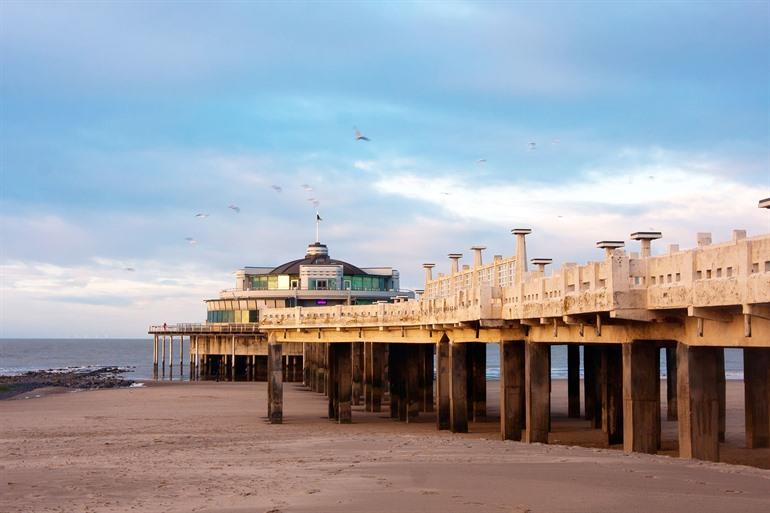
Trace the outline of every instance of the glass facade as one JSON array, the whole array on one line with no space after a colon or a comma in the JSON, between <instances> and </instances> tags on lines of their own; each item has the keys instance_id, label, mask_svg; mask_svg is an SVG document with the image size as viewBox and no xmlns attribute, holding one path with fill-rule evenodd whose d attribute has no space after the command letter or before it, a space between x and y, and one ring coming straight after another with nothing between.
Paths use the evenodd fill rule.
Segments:
<instances>
[{"instance_id":1,"label":"glass facade","mask_svg":"<svg viewBox=\"0 0 770 513\"><path fill-rule=\"evenodd\" d=\"M258 310L211 310L207 312L207 322L212 323L239 323L258 322Z\"/></svg>"},{"instance_id":2,"label":"glass facade","mask_svg":"<svg viewBox=\"0 0 770 513\"><path fill-rule=\"evenodd\" d=\"M392 281L391 277L363 275L345 275L343 279L344 288L352 290L363 291L386 291L392 289Z\"/></svg>"},{"instance_id":3,"label":"glass facade","mask_svg":"<svg viewBox=\"0 0 770 513\"><path fill-rule=\"evenodd\" d=\"M247 277L247 285L249 290L287 290L291 289L294 282L299 283L299 276L295 275L289 276L290 280L286 282L290 285L281 286L279 283L279 275L251 275Z\"/></svg>"}]
</instances>

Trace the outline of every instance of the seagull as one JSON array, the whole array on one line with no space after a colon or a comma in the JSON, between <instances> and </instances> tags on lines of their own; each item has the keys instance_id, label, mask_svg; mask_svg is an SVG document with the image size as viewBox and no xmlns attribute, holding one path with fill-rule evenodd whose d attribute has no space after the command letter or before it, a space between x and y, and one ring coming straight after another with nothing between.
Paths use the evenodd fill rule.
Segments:
<instances>
[{"instance_id":1,"label":"seagull","mask_svg":"<svg viewBox=\"0 0 770 513\"><path fill-rule=\"evenodd\" d=\"M131 267L128 267L124 268L124 270L130 272L134 272L135 270L135 269Z\"/></svg>"},{"instance_id":2,"label":"seagull","mask_svg":"<svg viewBox=\"0 0 770 513\"><path fill-rule=\"evenodd\" d=\"M487 161L487 159L483 158L478 159L476 162L478 165L485 164Z\"/></svg>"},{"instance_id":3,"label":"seagull","mask_svg":"<svg viewBox=\"0 0 770 513\"><path fill-rule=\"evenodd\" d=\"M194 216L198 218L204 219L210 216L206 213L198 213Z\"/></svg>"},{"instance_id":4,"label":"seagull","mask_svg":"<svg viewBox=\"0 0 770 513\"><path fill-rule=\"evenodd\" d=\"M277 192L282 192L282 187L277 185L271 185L271 188L275 190Z\"/></svg>"},{"instance_id":5,"label":"seagull","mask_svg":"<svg viewBox=\"0 0 770 513\"><path fill-rule=\"evenodd\" d=\"M185 239L190 245L194 245L197 244L197 240L191 237L186 237Z\"/></svg>"},{"instance_id":6,"label":"seagull","mask_svg":"<svg viewBox=\"0 0 770 513\"><path fill-rule=\"evenodd\" d=\"M307 198L307 201L315 203L316 202L317 202L316 198L312 197L311 198Z\"/></svg>"},{"instance_id":7,"label":"seagull","mask_svg":"<svg viewBox=\"0 0 770 513\"><path fill-rule=\"evenodd\" d=\"M240 208L237 206L232 204L227 207L232 210L236 213L240 213Z\"/></svg>"},{"instance_id":8,"label":"seagull","mask_svg":"<svg viewBox=\"0 0 770 513\"><path fill-rule=\"evenodd\" d=\"M653 180L656 178L652 175L650 175L647 177L651 180Z\"/></svg>"},{"instance_id":9,"label":"seagull","mask_svg":"<svg viewBox=\"0 0 770 513\"><path fill-rule=\"evenodd\" d=\"M355 127L354 126L355 134L355 140L358 141L360 140L365 141L370 141L370 139L366 137Z\"/></svg>"},{"instance_id":10,"label":"seagull","mask_svg":"<svg viewBox=\"0 0 770 513\"><path fill-rule=\"evenodd\" d=\"M313 200L312 203L315 208L318 208L320 204L321 203L317 200Z\"/></svg>"},{"instance_id":11,"label":"seagull","mask_svg":"<svg viewBox=\"0 0 770 513\"><path fill-rule=\"evenodd\" d=\"M452 193L446 192L441 192L442 195L444 195L448 196Z\"/></svg>"},{"instance_id":12,"label":"seagull","mask_svg":"<svg viewBox=\"0 0 770 513\"><path fill-rule=\"evenodd\" d=\"M560 142L560 140L558 139L553 139L551 142L552 145L558 145Z\"/></svg>"},{"instance_id":13,"label":"seagull","mask_svg":"<svg viewBox=\"0 0 770 513\"><path fill-rule=\"evenodd\" d=\"M307 184L302 184L302 186L301 186L305 191L309 192L313 190L313 188Z\"/></svg>"},{"instance_id":14,"label":"seagull","mask_svg":"<svg viewBox=\"0 0 770 513\"><path fill-rule=\"evenodd\" d=\"M529 150L532 151L536 150L536 142L529 142Z\"/></svg>"}]
</instances>

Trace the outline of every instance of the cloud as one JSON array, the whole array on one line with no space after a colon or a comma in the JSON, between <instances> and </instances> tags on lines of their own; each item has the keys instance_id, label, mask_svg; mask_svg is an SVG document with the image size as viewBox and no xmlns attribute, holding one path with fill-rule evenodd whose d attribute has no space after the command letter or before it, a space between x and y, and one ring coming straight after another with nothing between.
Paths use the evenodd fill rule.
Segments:
<instances>
[{"instance_id":1,"label":"cloud","mask_svg":"<svg viewBox=\"0 0 770 513\"><path fill-rule=\"evenodd\" d=\"M715 240L728 237L731 228L744 228L756 233L767 229L766 220L756 207L757 200L765 193L761 188L732 180L722 164L697 160L691 161L663 152L638 163L610 169L600 166L589 168L575 176L544 182L530 180L504 182L499 180L482 182L466 175L431 173L435 178L414 173L382 174L373 186L380 192L436 206L448 216L466 222L508 229L516 227L533 227L536 231L533 237L547 237L549 250L558 258L571 260L586 254L596 240L605 238L624 239L633 231L653 229L663 231L666 241L682 243L683 247L694 241L696 231L716 231Z\"/></svg>"}]
</instances>

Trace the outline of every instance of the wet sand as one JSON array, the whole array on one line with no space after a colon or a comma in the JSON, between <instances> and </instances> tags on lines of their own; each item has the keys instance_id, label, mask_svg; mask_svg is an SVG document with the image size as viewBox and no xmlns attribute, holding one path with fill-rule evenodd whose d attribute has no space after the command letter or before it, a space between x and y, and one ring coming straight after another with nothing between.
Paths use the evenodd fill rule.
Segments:
<instances>
[{"instance_id":1,"label":"wet sand","mask_svg":"<svg viewBox=\"0 0 770 513\"><path fill-rule=\"evenodd\" d=\"M156 511L251 512L461 512L474 511L533 512L696 511L700 513L733 511L770 512L770 471L752 467L685 460L665 456L625 455L615 449L501 442L496 431L497 383L489 384L489 422L471 424L472 434L458 435L436 431L433 414L422 414L416 423L404 424L354 406L354 424L338 426L325 419L325 398L294 384L285 385L283 426L265 423L265 383L150 383L148 387L49 394L40 390L0 404L0 512L92 511L97 512ZM743 450L742 382L729 382L727 444L721 449L726 458L770 461L770 450ZM566 383L553 382L553 441L601 446L599 433L586 429L587 422L566 419ZM663 448L675 453L676 424L665 423Z\"/></svg>"}]
</instances>

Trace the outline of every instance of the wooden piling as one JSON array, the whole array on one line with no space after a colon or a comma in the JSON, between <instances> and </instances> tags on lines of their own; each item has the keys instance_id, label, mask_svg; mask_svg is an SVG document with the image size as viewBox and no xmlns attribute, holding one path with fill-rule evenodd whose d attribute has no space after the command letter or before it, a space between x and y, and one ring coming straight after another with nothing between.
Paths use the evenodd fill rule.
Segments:
<instances>
[{"instance_id":1,"label":"wooden piling","mask_svg":"<svg viewBox=\"0 0 770 513\"><path fill-rule=\"evenodd\" d=\"M381 343L370 343L371 390L371 412L381 412L383 399L384 384L383 383L386 345Z\"/></svg>"}]
</instances>

